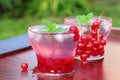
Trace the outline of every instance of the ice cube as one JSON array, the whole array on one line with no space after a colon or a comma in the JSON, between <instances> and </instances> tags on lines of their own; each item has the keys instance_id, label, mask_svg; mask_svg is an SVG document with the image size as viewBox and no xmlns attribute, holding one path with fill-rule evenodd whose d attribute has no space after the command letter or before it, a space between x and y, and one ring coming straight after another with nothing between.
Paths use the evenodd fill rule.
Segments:
<instances>
[{"instance_id":1,"label":"ice cube","mask_svg":"<svg viewBox=\"0 0 120 80\"><path fill-rule=\"evenodd\" d=\"M58 34L54 36L55 39L60 42L63 42L64 39L62 34Z\"/></svg>"}]
</instances>

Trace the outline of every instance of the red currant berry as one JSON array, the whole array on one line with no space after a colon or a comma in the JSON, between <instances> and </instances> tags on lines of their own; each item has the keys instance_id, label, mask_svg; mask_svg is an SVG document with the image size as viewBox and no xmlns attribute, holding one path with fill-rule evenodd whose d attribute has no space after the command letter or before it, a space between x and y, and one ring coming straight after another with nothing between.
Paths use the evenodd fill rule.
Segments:
<instances>
[{"instance_id":1,"label":"red currant berry","mask_svg":"<svg viewBox=\"0 0 120 80\"><path fill-rule=\"evenodd\" d=\"M88 54L81 54L80 57L81 60L86 60L88 58Z\"/></svg>"},{"instance_id":2,"label":"red currant berry","mask_svg":"<svg viewBox=\"0 0 120 80\"><path fill-rule=\"evenodd\" d=\"M104 49L104 46L103 45L99 45L98 48L99 51Z\"/></svg>"},{"instance_id":3,"label":"red currant berry","mask_svg":"<svg viewBox=\"0 0 120 80\"><path fill-rule=\"evenodd\" d=\"M91 54L91 50L86 50L85 53L86 54L88 55L88 58Z\"/></svg>"},{"instance_id":4,"label":"red currant berry","mask_svg":"<svg viewBox=\"0 0 120 80\"><path fill-rule=\"evenodd\" d=\"M94 22L93 22L92 26L92 30L97 30L99 28L100 22L96 21Z\"/></svg>"},{"instance_id":5,"label":"red currant berry","mask_svg":"<svg viewBox=\"0 0 120 80\"><path fill-rule=\"evenodd\" d=\"M92 55L96 56L100 53L98 53L98 49L95 47L93 47L92 50Z\"/></svg>"},{"instance_id":6,"label":"red currant berry","mask_svg":"<svg viewBox=\"0 0 120 80\"><path fill-rule=\"evenodd\" d=\"M92 48L92 53L95 51L97 51L97 48L95 47Z\"/></svg>"},{"instance_id":7,"label":"red currant berry","mask_svg":"<svg viewBox=\"0 0 120 80\"><path fill-rule=\"evenodd\" d=\"M103 45L106 45L106 40L102 39L101 41L100 39L100 43Z\"/></svg>"},{"instance_id":8,"label":"red currant berry","mask_svg":"<svg viewBox=\"0 0 120 80\"><path fill-rule=\"evenodd\" d=\"M91 32L92 37L96 38L97 34L97 31L93 30Z\"/></svg>"},{"instance_id":9,"label":"red currant berry","mask_svg":"<svg viewBox=\"0 0 120 80\"><path fill-rule=\"evenodd\" d=\"M104 36L101 34L100 35L100 40L102 40Z\"/></svg>"},{"instance_id":10,"label":"red currant berry","mask_svg":"<svg viewBox=\"0 0 120 80\"><path fill-rule=\"evenodd\" d=\"M76 55L80 55L84 52L82 50L77 48L76 51Z\"/></svg>"},{"instance_id":11,"label":"red currant berry","mask_svg":"<svg viewBox=\"0 0 120 80\"><path fill-rule=\"evenodd\" d=\"M88 61L84 60L86 61L81 61L82 66L85 67L88 65Z\"/></svg>"},{"instance_id":12,"label":"red currant berry","mask_svg":"<svg viewBox=\"0 0 120 80\"><path fill-rule=\"evenodd\" d=\"M93 46L92 44L87 44L86 46L86 50L91 50Z\"/></svg>"},{"instance_id":13,"label":"red currant berry","mask_svg":"<svg viewBox=\"0 0 120 80\"><path fill-rule=\"evenodd\" d=\"M22 70L27 70L28 68L28 64L26 63L22 63L21 66Z\"/></svg>"},{"instance_id":14,"label":"red currant berry","mask_svg":"<svg viewBox=\"0 0 120 80\"><path fill-rule=\"evenodd\" d=\"M77 44L77 48L80 49L84 49L85 47L85 45L83 43L79 42Z\"/></svg>"},{"instance_id":15,"label":"red currant berry","mask_svg":"<svg viewBox=\"0 0 120 80\"><path fill-rule=\"evenodd\" d=\"M92 44L95 40L98 40L95 38L91 38L91 40Z\"/></svg>"},{"instance_id":16,"label":"red currant berry","mask_svg":"<svg viewBox=\"0 0 120 80\"><path fill-rule=\"evenodd\" d=\"M80 36L79 31L75 31L74 34L76 34L74 35L79 34Z\"/></svg>"},{"instance_id":17,"label":"red currant berry","mask_svg":"<svg viewBox=\"0 0 120 80\"><path fill-rule=\"evenodd\" d=\"M74 34L74 41L78 41L80 36L78 35L80 34Z\"/></svg>"},{"instance_id":18,"label":"red currant berry","mask_svg":"<svg viewBox=\"0 0 120 80\"><path fill-rule=\"evenodd\" d=\"M99 44L100 43L96 40L94 41L93 42L94 46L98 46Z\"/></svg>"},{"instance_id":19,"label":"red currant berry","mask_svg":"<svg viewBox=\"0 0 120 80\"><path fill-rule=\"evenodd\" d=\"M78 31L78 30L77 26L74 25L70 27L69 31L73 33L79 32Z\"/></svg>"},{"instance_id":20,"label":"red currant berry","mask_svg":"<svg viewBox=\"0 0 120 80\"><path fill-rule=\"evenodd\" d=\"M85 34L81 36L81 41L82 43L87 44L89 41L89 36Z\"/></svg>"}]
</instances>

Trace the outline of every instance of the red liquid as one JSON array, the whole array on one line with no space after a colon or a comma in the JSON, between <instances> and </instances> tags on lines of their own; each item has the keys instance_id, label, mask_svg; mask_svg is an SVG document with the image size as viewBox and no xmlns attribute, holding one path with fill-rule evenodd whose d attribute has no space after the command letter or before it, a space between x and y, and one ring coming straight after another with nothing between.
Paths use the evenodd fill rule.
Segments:
<instances>
[{"instance_id":1,"label":"red liquid","mask_svg":"<svg viewBox=\"0 0 120 80\"><path fill-rule=\"evenodd\" d=\"M59 73L57 74L64 73L68 73L73 71L74 67L74 57L60 58L43 58L39 56L38 61L38 66L37 66L39 71L43 73L51 73L56 74Z\"/></svg>"}]
</instances>

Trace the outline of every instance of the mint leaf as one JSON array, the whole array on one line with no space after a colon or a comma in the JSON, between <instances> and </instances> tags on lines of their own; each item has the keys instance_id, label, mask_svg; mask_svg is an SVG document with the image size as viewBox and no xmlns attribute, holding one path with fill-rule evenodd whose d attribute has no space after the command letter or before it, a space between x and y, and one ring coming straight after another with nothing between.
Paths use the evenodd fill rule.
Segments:
<instances>
[{"instance_id":1,"label":"mint leaf","mask_svg":"<svg viewBox=\"0 0 120 80\"><path fill-rule=\"evenodd\" d=\"M93 17L93 13L90 13L86 16L88 21Z\"/></svg>"},{"instance_id":2,"label":"mint leaf","mask_svg":"<svg viewBox=\"0 0 120 80\"><path fill-rule=\"evenodd\" d=\"M80 22L82 23L86 23L88 20L85 15L84 15L80 17Z\"/></svg>"},{"instance_id":3,"label":"mint leaf","mask_svg":"<svg viewBox=\"0 0 120 80\"><path fill-rule=\"evenodd\" d=\"M50 28L50 32L55 32L56 27L56 23L52 23Z\"/></svg>"},{"instance_id":4,"label":"mint leaf","mask_svg":"<svg viewBox=\"0 0 120 80\"><path fill-rule=\"evenodd\" d=\"M90 13L86 15L80 15L76 16L76 20L78 24L90 22L88 21L93 17L93 13Z\"/></svg>"},{"instance_id":5,"label":"mint leaf","mask_svg":"<svg viewBox=\"0 0 120 80\"><path fill-rule=\"evenodd\" d=\"M39 30L42 32L49 32L49 29L44 28L44 29Z\"/></svg>"},{"instance_id":6,"label":"mint leaf","mask_svg":"<svg viewBox=\"0 0 120 80\"><path fill-rule=\"evenodd\" d=\"M47 31L51 32L54 32L56 28L56 23L53 23L47 20L42 20L43 25L44 24L46 29L42 30L45 31L49 32Z\"/></svg>"},{"instance_id":7,"label":"mint leaf","mask_svg":"<svg viewBox=\"0 0 120 80\"><path fill-rule=\"evenodd\" d=\"M46 32L63 32L65 30L61 27L56 28L58 27L56 27L56 23L53 23L47 20L42 20L42 22L45 26L46 27L42 30L39 31Z\"/></svg>"},{"instance_id":8,"label":"mint leaf","mask_svg":"<svg viewBox=\"0 0 120 80\"><path fill-rule=\"evenodd\" d=\"M58 32L64 32L64 29L60 27L58 27L58 29L57 27L55 31Z\"/></svg>"}]
</instances>

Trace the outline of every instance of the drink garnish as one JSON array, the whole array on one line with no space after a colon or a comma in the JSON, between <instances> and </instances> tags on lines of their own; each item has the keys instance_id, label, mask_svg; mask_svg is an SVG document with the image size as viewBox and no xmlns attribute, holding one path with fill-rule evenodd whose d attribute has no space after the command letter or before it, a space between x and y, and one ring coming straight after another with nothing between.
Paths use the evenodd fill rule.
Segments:
<instances>
[{"instance_id":1,"label":"drink garnish","mask_svg":"<svg viewBox=\"0 0 120 80\"><path fill-rule=\"evenodd\" d=\"M93 12L89 13L86 15L80 15L76 16L76 20L77 24L78 25L80 29L80 33L83 34L83 32L81 22L83 24L84 23L88 23L91 18L93 17L93 13L91 13Z\"/></svg>"},{"instance_id":2,"label":"drink garnish","mask_svg":"<svg viewBox=\"0 0 120 80\"><path fill-rule=\"evenodd\" d=\"M80 55L78 56L80 57L82 66L87 66L88 64L88 63L87 59L91 56L95 56L100 55L101 57L104 53L104 45L106 45L106 40L103 39L103 35L99 32L100 25L101 23L101 19L100 19L103 13L104 12L102 12L100 17L92 23L91 28L91 32L90 32L91 34L90 35L83 33L82 24L83 24L85 23L86 25L93 16L93 13L90 13L86 15L82 15L76 16L77 27L76 25L72 26L71 26L69 30L74 34L74 36L78 35L79 37L78 36L76 40L76 37L73 37L74 41L77 41L76 49L75 51L76 55ZM79 29L76 28L80 27L79 28Z\"/></svg>"},{"instance_id":3,"label":"drink garnish","mask_svg":"<svg viewBox=\"0 0 120 80\"><path fill-rule=\"evenodd\" d=\"M56 23L51 22L48 20L42 20L42 22L45 27L45 28L40 30L40 31L45 32L64 32L65 31L64 28L60 27L57 27Z\"/></svg>"},{"instance_id":4,"label":"drink garnish","mask_svg":"<svg viewBox=\"0 0 120 80\"><path fill-rule=\"evenodd\" d=\"M88 21L93 17L93 13L91 13L93 12L89 13L86 15L80 15L76 16L77 25L78 24L90 22Z\"/></svg>"}]
</instances>

